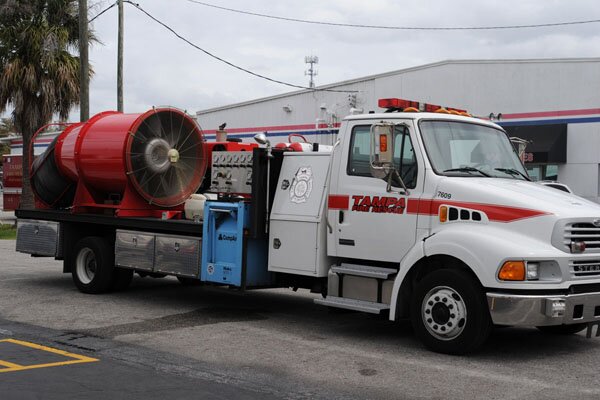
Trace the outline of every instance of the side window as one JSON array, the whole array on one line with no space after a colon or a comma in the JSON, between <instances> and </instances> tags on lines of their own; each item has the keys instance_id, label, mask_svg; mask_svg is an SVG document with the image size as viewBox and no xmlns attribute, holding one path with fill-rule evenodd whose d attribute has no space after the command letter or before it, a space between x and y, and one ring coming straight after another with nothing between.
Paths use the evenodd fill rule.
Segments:
<instances>
[{"instance_id":1,"label":"side window","mask_svg":"<svg viewBox=\"0 0 600 400\"><path fill-rule=\"evenodd\" d=\"M370 128L369 124L364 126L355 126L352 131L351 140L349 159L347 167L347 174L350 175L371 177L370 166Z\"/></svg>"},{"instance_id":2,"label":"side window","mask_svg":"<svg viewBox=\"0 0 600 400\"><path fill-rule=\"evenodd\" d=\"M347 167L347 175L372 177L370 169L370 125L357 126L352 129L350 151ZM398 127L395 133L394 163L402 178L405 184L409 188L415 188L417 177L417 165L416 158L408 130L404 127ZM395 182L396 186L400 186L399 182Z\"/></svg>"}]
</instances>

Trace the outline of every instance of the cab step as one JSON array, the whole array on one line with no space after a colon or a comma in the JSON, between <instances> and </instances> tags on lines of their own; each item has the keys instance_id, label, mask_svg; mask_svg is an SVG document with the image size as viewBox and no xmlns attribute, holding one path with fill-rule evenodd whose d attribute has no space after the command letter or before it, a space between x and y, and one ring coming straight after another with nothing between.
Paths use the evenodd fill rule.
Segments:
<instances>
[{"instance_id":1,"label":"cab step","mask_svg":"<svg viewBox=\"0 0 600 400\"><path fill-rule=\"evenodd\" d=\"M365 277L379 279L388 279L392 275L396 274L398 270L391 268L375 267L371 266L361 265L355 264L343 263L340 265L331 267L331 271L336 273L341 274Z\"/></svg>"},{"instance_id":2,"label":"cab step","mask_svg":"<svg viewBox=\"0 0 600 400\"><path fill-rule=\"evenodd\" d=\"M391 309L388 304L352 299L333 296L328 296L323 299L315 299L314 302L321 305L357 311L375 314L381 314L383 311Z\"/></svg>"}]
</instances>

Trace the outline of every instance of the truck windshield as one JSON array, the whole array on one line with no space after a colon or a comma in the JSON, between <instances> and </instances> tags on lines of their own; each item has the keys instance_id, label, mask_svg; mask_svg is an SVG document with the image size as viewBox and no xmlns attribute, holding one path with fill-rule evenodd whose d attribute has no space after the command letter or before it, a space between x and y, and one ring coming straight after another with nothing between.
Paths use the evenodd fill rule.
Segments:
<instances>
[{"instance_id":1,"label":"truck windshield","mask_svg":"<svg viewBox=\"0 0 600 400\"><path fill-rule=\"evenodd\" d=\"M420 128L425 147L432 166L437 174L452 176L479 176L524 179L528 180L526 172L508 138L504 132L490 127L476 124L453 121L421 121Z\"/></svg>"}]
</instances>

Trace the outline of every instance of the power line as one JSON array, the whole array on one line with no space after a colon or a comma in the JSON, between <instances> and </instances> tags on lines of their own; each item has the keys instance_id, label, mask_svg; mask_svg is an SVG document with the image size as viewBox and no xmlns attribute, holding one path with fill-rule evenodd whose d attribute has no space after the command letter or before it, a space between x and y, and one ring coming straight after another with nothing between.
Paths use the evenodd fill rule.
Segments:
<instances>
[{"instance_id":1,"label":"power line","mask_svg":"<svg viewBox=\"0 0 600 400\"><path fill-rule=\"evenodd\" d=\"M117 2L115 2L100 12L88 21L89 24L99 17L112 8L117 5Z\"/></svg>"},{"instance_id":2,"label":"power line","mask_svg":"<svg viewBox=\"0 0 600 400\"><path fill-rule=\"evenodd\" d=\"M344 90L326 89L312 88L294 84L271 78L249 70L224 59L214 54L195 44L178 33L175 30L165 23L156 18L137 4L129 0L124 0L123 2L133 5L137 9L151 19L168 30L179 39L198 50L211 57L234 68L259 78L272 82L295 88L317 91L352 93L359 92L356 90Z\"/></svg>"},{"instance_id":3,"label":"power line","mask_svg":"<svg viewBox=\"0 0 600 400\"><path fill-rule=\"evenodd\" d=\"M449 31L472 30L496 30L519 29L526 29L563 26L588 24L595 23L599 23L600 19L538 24L515 25L499 26L482 26L460 27L420 27L398 26L372 25L328 22L270 15L220 6L196 0L186 0L192 3L229 12L266 18L291 22L319 25L342 27L377 29L400 30L431 31Z\"/></svg>"}]
</instances>

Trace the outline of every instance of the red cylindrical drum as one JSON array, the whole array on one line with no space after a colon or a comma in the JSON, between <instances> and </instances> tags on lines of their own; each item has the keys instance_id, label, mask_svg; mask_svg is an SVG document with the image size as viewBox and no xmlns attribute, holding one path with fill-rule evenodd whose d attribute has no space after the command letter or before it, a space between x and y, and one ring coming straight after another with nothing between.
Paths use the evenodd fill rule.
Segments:
<instances>
[{"instance_id":1,"label":"red cylindrical drum","mask_svg":"<svg viewBox=\"0 0 600 400\"><path fill-rule=\"evenodd\" d=\"M148 203L164 207L171 207L182 203L200 187L207 166L206 161L203 135L197 124L185 113L173 108L151 109L144 114L124 114L112 111L98 114L85 123L68 126L57 139L54 151L54 160L58 169L63 177L82 185L105 199L117 199L124 194L126 186L130 184L141 197Z\"/></svg>"}]
</instances>

